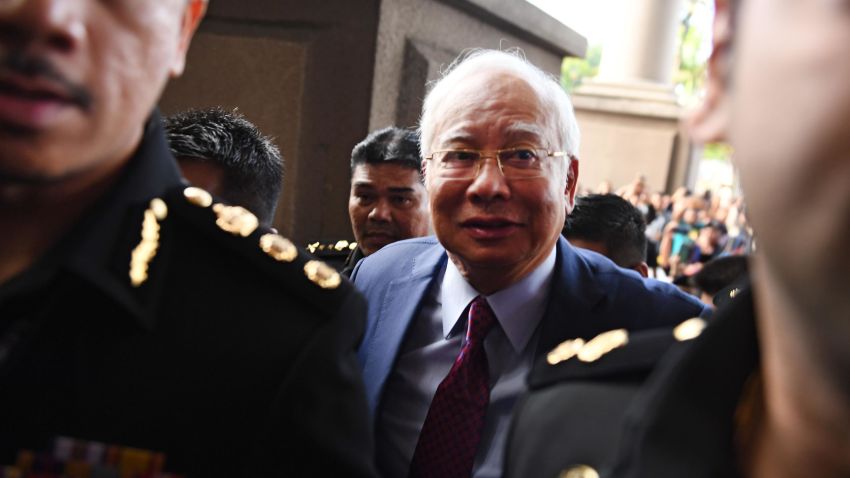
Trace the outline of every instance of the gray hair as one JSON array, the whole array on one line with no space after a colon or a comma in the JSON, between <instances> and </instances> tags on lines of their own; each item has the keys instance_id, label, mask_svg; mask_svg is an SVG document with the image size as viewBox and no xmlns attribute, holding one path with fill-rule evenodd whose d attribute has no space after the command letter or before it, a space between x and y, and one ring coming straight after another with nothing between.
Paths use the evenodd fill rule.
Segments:
<instances>
[{"instance_id":1,"label":"gray hair","mask_svg":"<svg viewBox=\"0 0 850 478\"><path fill-rule=\"evenodd\" d=\"M484 71L509 74L525 81L537 94L544 109L552 120L559 147L573 158L577 156L580 139L580 135L572 104L566 92L554 77L528 62L520 49L504 51L475 49L462 54L450 65L441 78L435 82L425 98L419 127L421 142L421 151L423 156L428 156L432 145L436 110L450 92L469 77Z\"/></svg>"}]
</instances>

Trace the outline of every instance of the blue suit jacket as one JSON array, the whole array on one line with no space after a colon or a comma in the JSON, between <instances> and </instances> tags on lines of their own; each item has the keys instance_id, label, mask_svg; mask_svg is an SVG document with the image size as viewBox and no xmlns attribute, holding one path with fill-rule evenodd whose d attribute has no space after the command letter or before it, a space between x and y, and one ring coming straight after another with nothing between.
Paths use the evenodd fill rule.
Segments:
<instances>
[{"instance_id":1,"label":"blue suit jacket","mask_svg":"<svg viewBox=\"0 0 850 478\"><path fill-rule=\"evenodd\" d=\"M594 252L574 248L561 237L557 244L556 264L547 306L540 325L537 355L544 354L565 340L576 338L590 339L602 332L618 328L634 330L673 325L694 316L707 316L712 312L696 299L678 290L675 286L652 279L644 279L637 272L620 268L607 258ZM353 271L351 279L367 299L369 308L366 332L358 354L362 367L370 409L374 413L378 406L384 385L395 362L404 336L419 310L428 291L447 260L446 251L433 236L393 243L361 261Z\"/></svg>"}]
</instances>

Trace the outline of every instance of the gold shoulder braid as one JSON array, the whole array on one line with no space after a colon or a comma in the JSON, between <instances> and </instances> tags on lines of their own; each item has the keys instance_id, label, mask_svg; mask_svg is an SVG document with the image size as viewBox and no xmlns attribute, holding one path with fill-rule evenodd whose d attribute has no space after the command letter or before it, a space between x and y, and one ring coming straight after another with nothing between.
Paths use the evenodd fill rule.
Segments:
<instances>
[{"instance_id":1,"label":"gold shoulder braid","mask_svg":"<svg viewBox=\"0 0 850 478\"><path fill-rule=\"evenodd\" d=\"M247 237L257 229L259 225L259 221L255 215L246 209L240 206L230 206L219 203L213 204L213 210L217 216L216 224L223 230L237 236Z\"/></svg>"},{"instance_id":2,"label":"gold shoulder braid","mask_svg":"<svg viewBox=\"0 0 850 478\"><path fill-rule=\"evenodd\" d=\"M262 250L277 261L284 262L291 262L297 257L298 251L292 242L280 235L273 233L267 233L260 237L259 243Z\"/></svg>"},{"instance_id":3,"label":"gold shoulder braid","mask_svg":"<svg viewBox=\"0 0 850 478\"><path fill-rule=\"evenodd\" d=\"M148 270L149 264L155 256L159 245L159 237L160 226L158 221L164 220L167 216L168 210L164 200L155 198L150 201L149 207L145 210L141 234L141 242L135 247L131 253L131 257L129 275L132 286L137 287L141 286L148 278Z\"/></svg>"},{"instance_id":4,"label":"gold shoulder braid","mask_svg":"<svg viewBox=\"0 0 850 478\"><path fill-rule=\"evenodd\" d=\"M341 278L338 272L328 265L321 261L317 260L310 260L305 264L304 269L305 274L309 280L324 289L336 289L341 283Z\"/></svg>"}]
</instances>

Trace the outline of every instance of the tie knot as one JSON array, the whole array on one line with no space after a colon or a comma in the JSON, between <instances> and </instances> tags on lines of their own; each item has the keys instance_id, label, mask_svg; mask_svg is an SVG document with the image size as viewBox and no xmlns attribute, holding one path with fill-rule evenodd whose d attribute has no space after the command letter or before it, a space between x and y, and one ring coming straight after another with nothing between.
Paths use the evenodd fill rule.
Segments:
<instances>
[{"instance_id":1,"label":"tie knot","mask_svg":"<svg viewBox=\"0 0 850 478\"><path fill-rule=\"evenodd\" d=\"M494 314L486 299L482 296L478 296L472 301L469 312L469 318L466 339L468 343L480 343L496 323L496 319Z\"/></svg>"}]
</instances>

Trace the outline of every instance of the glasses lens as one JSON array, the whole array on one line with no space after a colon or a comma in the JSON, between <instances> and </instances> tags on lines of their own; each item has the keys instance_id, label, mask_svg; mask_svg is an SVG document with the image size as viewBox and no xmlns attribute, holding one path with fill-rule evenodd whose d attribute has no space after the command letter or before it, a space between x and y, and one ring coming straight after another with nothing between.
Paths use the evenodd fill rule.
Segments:
<instances>
[{"instance_id":1,"label":"glasses lens","mask_svg":"<svg viewBox=\"0 0 850 478\"><path fill-rule=\"evenodd\" d=\"M445 151L436 152L434 156L439 166L439 172L441 176L449 178L468 178L473 177L476 169L476 164L481 156L480 152L467 150L449 150Z\"/></svg>"},{"instance_id":2,"label":"glasses lens","mask_svg":"<svg viewBox=\"0 0 850 478\"><path fill-rule=\"evenodd\" d=\"M478 152L465 150L442 151L440 159L441 165L444 169L461 169L472 168L480 157L480 153Z\"/></svg>"},{"instance_id":3,"label":"glasses lens","mask_svg":"<svg viewBox=\"0 0 850 478\"><path fill-rule=\"evenodd\" d=\"M526 177L534 177L540 174L541 163L540 158L540 154L537 150L530 148L515 148L501 151L499 156L502 167L503 174L509 178L515 177L519 178Z\"/></svg>"},{"instance_id":4,"label":"glasses lens","mask_svg":"<svg viewBox=\"0 0 850 478\"><path fill-rule=\"evenodd\" d=\"M541 157L547 152L531 148L512 148L498 151L498 159L502 173L507 178L533 178L541 175ZM472 150L446 150L434 152L434 158L438 165L439 176L450 178L458 178L467 179L475 176L479 168L479 163L483 160L484 152Z\"/></svg>"}]
</instances>

